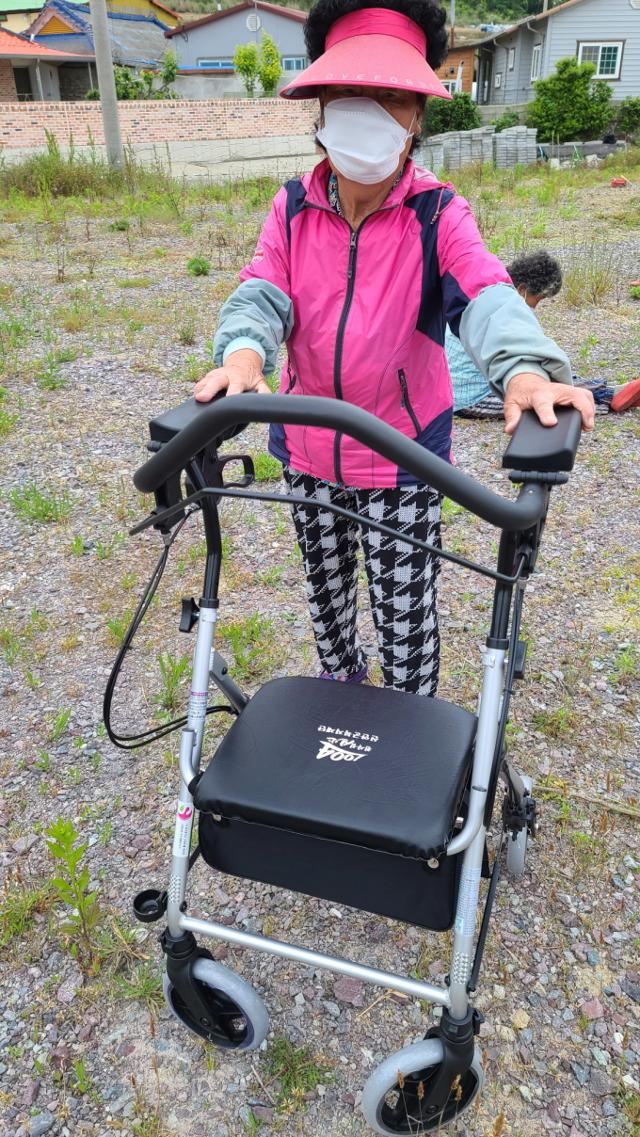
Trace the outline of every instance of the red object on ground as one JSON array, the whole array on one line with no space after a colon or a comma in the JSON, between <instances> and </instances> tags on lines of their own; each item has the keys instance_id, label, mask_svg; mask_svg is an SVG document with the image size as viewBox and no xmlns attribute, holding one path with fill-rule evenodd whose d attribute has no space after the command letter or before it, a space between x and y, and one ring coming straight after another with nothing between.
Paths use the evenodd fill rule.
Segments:
<instances>
[{"instance_id":1,"label":"red object on ground","mask_svg":"<svg viewBox=\"0 0 640 1137\"><path fill-rule=\"evenodd\" d=\"M616 188L623 187L629 184L627 179L622 176L612 178L611 183L611 187Z\"/></svg>"},{"instance_id":2,"label":"red object on ground","mask_svg":"<svg viewBox=\"0 0 640 1137\"><path fill-rule=\"evenodd\" d=\"M640 406L640 377L625 385L613 398L610 405L612 411L616 413L622 413L635 407Z\"/></svg>"}]
</instances>

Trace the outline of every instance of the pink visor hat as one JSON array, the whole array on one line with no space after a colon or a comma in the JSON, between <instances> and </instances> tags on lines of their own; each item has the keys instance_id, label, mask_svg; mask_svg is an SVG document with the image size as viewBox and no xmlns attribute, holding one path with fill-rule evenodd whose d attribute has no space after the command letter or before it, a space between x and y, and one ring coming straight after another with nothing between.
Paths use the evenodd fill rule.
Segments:
<instances>
[{"instance_id":1,"label":"pink visor hat","mask_svg":"<svg viewBox=\"0 0 640 1137\"><path fill-rule=\"evenodd\" d=\"M331 27L326 38L324 53L280 92L283 97L305 99L317 97L319 88L332 85L365 86L401 89L448 99L452 97L426 61L427 40L424 31L413 21L401 13L382 8L365 8L340 17Z\"/></svg>"}]
</instances>

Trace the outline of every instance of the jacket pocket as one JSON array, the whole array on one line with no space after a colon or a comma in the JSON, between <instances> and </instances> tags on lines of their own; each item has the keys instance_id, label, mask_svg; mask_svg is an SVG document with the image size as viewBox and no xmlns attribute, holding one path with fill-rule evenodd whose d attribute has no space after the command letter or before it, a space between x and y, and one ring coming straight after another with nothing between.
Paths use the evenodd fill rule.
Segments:
<instances>
[{"instance_id":1,"label":"jacket pocket","mask_svg":"<svg viewBox=\"0 0 640 1137\"><path fill-rule=\"evenodd\" d=\"M411 403L408 392L408 386L405 372L402 368L397 372L401 395L401 406L409 416L417 437L420 433L421 429L420 424Z\"/></svg>"}]
</instances>

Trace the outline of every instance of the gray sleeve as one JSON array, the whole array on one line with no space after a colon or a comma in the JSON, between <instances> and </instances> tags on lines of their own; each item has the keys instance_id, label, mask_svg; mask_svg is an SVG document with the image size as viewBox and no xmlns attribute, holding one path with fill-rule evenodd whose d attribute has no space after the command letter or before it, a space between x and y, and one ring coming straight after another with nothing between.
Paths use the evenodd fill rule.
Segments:
<instances>
[{"instance_id":1,"label":"gray sleeve","mask_svg":"<svg viewBox=\"0 0 640 1137\"><path fill-rule=\"evenodd\" d=\"M266 279L252 278L242 282L225 302L221 309L218 327L214 340L214 363L220 367L230 348L235 351L241 347L251 347L263 357L264 369L267 374L274 370L279 347L290 335L294 322L292 301L282 290Z\"/></svg>"},{"instance_id":2,"label":"gray sleeve","mask_svg":"<svg viewBox=\"0 0 640 1137\"><path fill-rule=\"evenodd\" d=\"M530 372L552 381L572 384L572 371L568 357L543 331L537 318L514 288L506 284L500 283L487 287L468 305L461 319L459 337L468 355L498 393L504 395L509 380L522 372Z\"/></svg>"}]
</instances>

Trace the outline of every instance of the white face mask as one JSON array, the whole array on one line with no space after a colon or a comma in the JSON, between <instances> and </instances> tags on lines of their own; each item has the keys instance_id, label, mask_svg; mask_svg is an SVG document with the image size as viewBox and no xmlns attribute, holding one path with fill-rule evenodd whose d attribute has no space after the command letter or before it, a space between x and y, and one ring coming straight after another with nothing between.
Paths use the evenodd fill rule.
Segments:
<instances>
[{"instance_id":1,"label":"white face mask","mask_svg":"<svg viewBox=\"0 0 640 1137\"><path fill-rule=\"evenodd\" d=\"M412 130L408 131L375 100L365 97L335 99L324 107L325 124L317 133L317 137L326 149L335 169L349 180L366 185L382 182L398 168L401 153L408 139L412 138Z\"/></svg>"}]
</instances>

